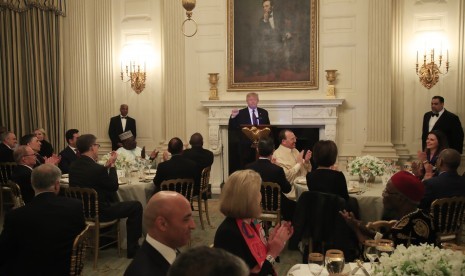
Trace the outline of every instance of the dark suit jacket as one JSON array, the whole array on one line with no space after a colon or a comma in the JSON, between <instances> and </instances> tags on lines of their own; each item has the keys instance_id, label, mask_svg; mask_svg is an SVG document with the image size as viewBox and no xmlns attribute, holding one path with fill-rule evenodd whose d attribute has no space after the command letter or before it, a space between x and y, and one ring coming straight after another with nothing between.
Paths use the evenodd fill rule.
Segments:
<instances>
[{"instance_id":1,"label":"dark suit jacket","mask_svg":"<svg viewBox=\"0 0 465 276\"><path fill-rule=\"evenodd\" d=\"M449 147L454 149L461 153L462 153L463 149L464 132L459 118L458 116L446 110L445 109L443 113L433 127L432 130L439 130L443 132L447 138ZM426 140L428 135L429 121L433 112L426 112L423 117L422 138L422 149L425 150L426 144Z\"/></svg>"},{"instance_id":2,"label":"dark suit jacket","mask_svg":"<svg viewBox=\"0 0 465 276\"><path fill-rule=\"evenodd\" d=\"M215 234L214 241L214 248L221 248L235 255L243 260L247 264L250 269L256 266L257 262L250 251L237 225L235 218L227 217L220 225L217 230ZM273 268L271 264L267 260L263 264L262 268L258 275L273 275Z\"/></svg>"},{"instance_id":3,"label":"dark suit jacket","mask_svg":"<svg viewBox=\"0 0 465 276\"><path fill-rule=\"evenodd\" d=\"M155 275L164 276L166 275L170 267L170 265L166 259L154 248L146 241L144 241L141 247L138 251L134 259L127 268L123 276L151 276Z\"/></svg>"},{"instance_id":4,"label":"dark suit jacket","mask_svg":"<svg viewBox=\"0 0 465 276\"><path fill-rule=\"evenodd\" d=\"M160 163L157 168L157 172L155 177L153 181L155 186L155 192L160 191L160 185L162 181L167 180L181 178L188 178L195 179L196 171L196 164L192 161L182 155L173 155L170 160Z\"/></svg>"},{"instance_id":5,"label":"dark suit jacket","mask_svg":"<svg viewBox=\"0 0 465 276\"><path fill-rule=\"evenodd\" d=\"M118 148L117 144L121 142L119 138L119 134L131 130L132 133L133 135L135 139L137 135L136 128L136 120L130 117L128 115L126 121L127 119L125 130L123 131L123 128L121 122L121 115L118 115L111 118L110 121L108 133L111 141L112 141L112 150L117 150Z\"/></svg>"},{"instance_id":6,"label":"dark suit jacket","mask_svg":"<svg viewBox=\"0 0 465 276\"><path fill-rule=\"evenodd\" d=\"M69 173L69 168L72 162L74 162L78 158L75 151L68 146L58 154L61 156L60 164L59 162L58 166L62 172L62 174L66 174Z\"/></svg>"},{"instance_id":7,"label":"dark suit jacket","mask_svg":"<svg viewBox=\"0 0 465 276\"><path fill-rule=\"evenodd\" d=\"M429 214L430 207L432 202L437 199L442 198L457 196L465 196L465 178L457 174L457 172L443 172L436 176L424 181L425 189L425 194L420 204L420 208L424 210Z\"/></svg>"},{"instance_id":8,"label":"dark suit jacket","mask_svg":"<svg viewBox=\"0 0 465 276\"><path fill-rule=\"evenodd\" d=\"M86 187L95 189L98 194L99 200L99 208L101 212L108 206L117 201L117 197L116 192L119 187L117 174L115 167L108 169L97 163L91 158L82 154L81 156L71 164L69 171L69 178L70 186L75 187Z\"/></svg>"},{"instance_id":9,"label":"dark suit jacket","mask_svg":"<svg viewBox=\"0 0 465 276\"><path fill-rule=\"evenodd\" d=\"M0 145L0 162L15 162L13 156L13 150L8 147L8 146L1 142Z\"/></svg>"},{"instance_id":10,"label":"dark suit jacket","mask_svg":"<svg viewBox=\"0 0 465 276\"><path fill-rule=\"evenodd\" d=\"M212 152L208 150L201 147L201 146L199 147L192 147L191 149L187 149L183 152L183 156L195 162L196 166L195 184L194 191L194 195L198 194L200 188L201 174L203 169L212 165L214 158L214 156Z\"/></svg>"},{"instance_id":11,"label":"dark suit jacket","mask_svg":"<svg viewBox=\"0 0 465 276\"><path fill-rule=\"evenodd\" d=\"M271 163L271 161L267 159L260 159L250 164L246 165L246 169L250 169L255 171L259 173L261 177L263 182L273 182L278 184L281 188L281 208L284 220L292 220L294 212L296 206L296 202L289 199L283 194L291 191L291 185L287 180L283 168L275 164Z\"/></svg>"},{"instance_id":12,"label":"dark suit jacket","mask_svg":"<svg viewBox=\"0 0 465 276\"><path fill-rule=\"evenodd\" d=\"M247 107L240 110L239 111L238 115L234 118L230 117L229 122L229 129L234 128L239 129L241 124L242 125L252 125L253 123L251 120L249 110L248 112L248 107ZM268 115L268 113L265 109L257 107L259 124L262 125L269 125L270 123Z\"/></svg>"},{"instance_id":13,"label":"dark suit jacket","mask_svg":"<svg viewBox=\"0 0 465 276\"><path fill-rule=\"evenodd\" d=\"M31 179L32 169L24 165L19 165L15 167L11 176L11 180L18 184L20 187L23 200L26 204L32 201L34 197L35 193L32 187L31 183Z\"/></svg>"},{"instance_id":14,"label":"dark suit jacket","mask_svg":"<svg viewBox=\"0 0 465 276\"><path fill-rule=\"evenodd\" d=\"M317 169L310 172L306 175L307 184L309 191L321 192L324 193L337 195L343 198L347 201L349 197L346 180L344 175L342 172L329 169Z\"/></svg>"},{"instance_id":15,"label":"dark suit jacket","mask_svg":"<svg viewBox=\"0 0 465 276\"><path fill-rule=\"evenodd\" d=\"M82 210L82 203L77 200L57 196L51 192L46 192L38 195L27 205L14 210L6 214L2 233L0 237L0 262L1 270L0 275L61 275L69 275L71 250L74 239L85 228L85 223Z\"/></svg>"}]
</instances>

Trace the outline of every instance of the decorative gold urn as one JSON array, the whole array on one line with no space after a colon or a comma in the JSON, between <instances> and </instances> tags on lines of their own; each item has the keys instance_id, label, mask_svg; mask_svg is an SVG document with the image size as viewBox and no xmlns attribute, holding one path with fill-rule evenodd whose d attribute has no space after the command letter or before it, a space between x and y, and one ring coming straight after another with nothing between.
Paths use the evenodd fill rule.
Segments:
<instances>
[{"instance_id":1,"label":"decorative gold urn","mask_svg":"<svg viewBox=\"0 0 465 276\"><path fill-rule=\"evenodd\" d=\"M219 73L207 73L209 74L210 92L209 100L219 100L218 93L217 85L219 77Z\"/></svg>"},{"instance_id":2,"label":"decorative gold urn","mask_svg":"<svg viewBox=\"0 0 465 276\"><path fill-rule=\"evenodd\" d=\"M333 69L328 69L330 70L325 70L326 72L326 79L328 82L326 98L335 98L335 86L333 83L336 79L336 74L337 70Z\"/></svg>"}]
</instances>

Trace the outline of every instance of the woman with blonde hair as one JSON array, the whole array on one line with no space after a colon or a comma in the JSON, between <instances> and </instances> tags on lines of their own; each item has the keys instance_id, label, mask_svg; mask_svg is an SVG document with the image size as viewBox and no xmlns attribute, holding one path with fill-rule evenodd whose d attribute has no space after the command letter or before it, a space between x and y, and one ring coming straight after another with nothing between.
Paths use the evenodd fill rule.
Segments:
<instances>
[{"instance_id":1,"label":"woman with blonde hair","mask_svg":"<svg viewBox=\"0 0 465 276\"><path fill-rule=\"evenodd\" d=\"M54 150L52 145L47 140L46 141L47 137L45 130L42 128L36 128L33 133L37 138L40 141L41 145L40 151L37 153L43 157L51 157L53 154Z\"/></svg>"},{"instance_id":2,"label":"woman with blonde hair","mask_svg":"<svg viewBox=\"0 0 465 276\"><path fill-rule=\"evenodd\" d=\"M260 205L262 196L260 190L262 181L259 174L251 170L239 170L230 175L223 188L220 198L220 210L226 217L217 230L214 240L214 247L221 248L243 259L249 267L252 275L276 275L273 265L277 256L281 253L286 243L293 233L293 228L290 223L284 221L274 229L267 240L265 237L264 232L257 220L260 217L262 210Z\"/></svg>"}]
</instances>

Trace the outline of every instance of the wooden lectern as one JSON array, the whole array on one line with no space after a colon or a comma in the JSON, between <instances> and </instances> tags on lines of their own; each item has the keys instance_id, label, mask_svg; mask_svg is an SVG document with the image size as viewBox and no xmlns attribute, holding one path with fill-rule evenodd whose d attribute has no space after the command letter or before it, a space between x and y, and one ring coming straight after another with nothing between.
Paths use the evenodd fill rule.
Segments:
<instances>
[{"instance_id":1,"label":"wooden lectern","mask_svg":"<svg viewBox=\"0 0 465 276\"><path fill-rule=\"evenodd\" d=\"M255 153L255 160L259 159L258 158L258 153L256 150L258 143L261 138L268 137L271 132L271 126L269 125L241 125L241 127L242 133L253 143L249 146L254 149Z\"/></svg>"}]
</instances>

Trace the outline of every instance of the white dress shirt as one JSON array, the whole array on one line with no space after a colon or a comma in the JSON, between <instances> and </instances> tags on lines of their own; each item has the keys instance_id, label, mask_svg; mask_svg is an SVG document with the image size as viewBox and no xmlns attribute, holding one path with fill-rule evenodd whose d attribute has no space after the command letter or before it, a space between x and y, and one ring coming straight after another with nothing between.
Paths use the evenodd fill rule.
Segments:
<instances>
[{"instance_id":1,"label":"white dress shirt","mask_svg":"<svg viewBox=\"0 0 465 276\"><path fill-rule=\"evenodd\" d=\"M429 122L429 131L431 131L435 124L443 113L444 113L444 108L438 113L440 115L436 116L431 116Z\"/></svg>"}]
</instances>

